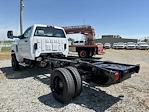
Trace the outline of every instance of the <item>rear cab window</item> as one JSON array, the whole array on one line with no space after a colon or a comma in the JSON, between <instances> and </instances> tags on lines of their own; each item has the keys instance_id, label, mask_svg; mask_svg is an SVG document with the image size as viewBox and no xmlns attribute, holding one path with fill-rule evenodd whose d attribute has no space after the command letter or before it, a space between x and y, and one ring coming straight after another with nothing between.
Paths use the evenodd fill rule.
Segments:
<instances>
[{"instance_id":1,"label":"rear cab window","mask_svg":"<svg viewBox=\"0 0 149 112\"><path fill-rule=\"evenodd\" d=\"M53 27L36 27L36 29L34 35L34 36L47 37L55 37L62 38L66 38L64 31L62 29L58 29Z\"/></svg>"}]
</instances>

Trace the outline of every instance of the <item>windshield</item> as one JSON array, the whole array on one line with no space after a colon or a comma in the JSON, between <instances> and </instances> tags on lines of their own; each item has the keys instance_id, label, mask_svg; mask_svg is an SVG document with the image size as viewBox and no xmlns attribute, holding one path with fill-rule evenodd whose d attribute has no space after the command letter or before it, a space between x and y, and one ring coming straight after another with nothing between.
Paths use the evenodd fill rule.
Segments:
<instances>
[{"instance_id":1,"label":"windshield","mask_svg":"<svg viewBox=\"0 0 149 112\"><path fill-rule=\"evenodd\" d=\"M126 45L123 43L117 43L117 45Z\"/></svg>"},{"instance_id":2,"label":"windshield","mask_svg":"<svg viewBox=\"0 0 149 112\"><path fill-rule=\"evenodd\" d=\"M127 43L127 45L135 45L135 43Z\"/></svg>"},{"instance_id":3,"label":"windshield","mask_svg":"<svg viewBox=\"0 0 149 112\"><path fill-rule=\"evenodd\" d=\"M79 43L79 41L75 41L74 43Z\"/></svg>"},{"instance_id":4,"label":"windshield","mask_svg":"<svg viewBox=\"0 0 149 112\"><path fill-rule=\"evenodd\" d=\"M41 36L46 37L44 36L49 37L53 37L66 38L63 30L61 29L57 29L53 27L37 27L35 31L34 37L35 36Z\"/></svg>"},{"instance_id":5,"label":"windshield","mask_svg":"<svg viewBox=\"0 0 149 112\"><path fill-rule=\"evenodd\" d=\"M139 45L147 45L149 44L145 43L141 42L143 43L139 43Z\"/></svg>"}]
</instances>

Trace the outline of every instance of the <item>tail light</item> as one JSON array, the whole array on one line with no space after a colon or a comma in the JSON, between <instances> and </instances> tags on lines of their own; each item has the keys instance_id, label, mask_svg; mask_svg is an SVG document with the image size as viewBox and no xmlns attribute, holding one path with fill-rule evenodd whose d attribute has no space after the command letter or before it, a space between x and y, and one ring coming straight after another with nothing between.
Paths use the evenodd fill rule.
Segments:
<instances>
[{"instance_id":1,"label":"tail light","mask_svg":"<svg viewBox=\"0 0 149 112\"><path fill-rule=\"evenodd\" d=\"M120 73L119 72L115 72L114 77L115 82L116 81L120 80Z\"/></svg>"}]
</instances>

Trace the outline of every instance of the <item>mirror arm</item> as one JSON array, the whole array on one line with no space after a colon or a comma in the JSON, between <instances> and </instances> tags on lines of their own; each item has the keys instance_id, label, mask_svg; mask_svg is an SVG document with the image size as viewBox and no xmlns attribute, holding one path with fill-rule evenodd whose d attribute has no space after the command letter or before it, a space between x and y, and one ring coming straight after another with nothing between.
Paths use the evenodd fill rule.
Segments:
<instances>
[{"instance_id":1,"label":"mirror arm","mask_svg":"<svg viewBox=\"0 0 149 112\"><path fill-rule=\"evenodd\" d=\"M19 38L21 36L13 36L13 38Z\"/></svg>"},{"instance_id":2,"label":"mirror arm","mask_svg":"<svg viewBox=\"0 0 149 112\"><path fill-rule=\"evenodd\" d=\"M22 35L18 36L19 39L23 39L24 37L24 35Z\"/></svg>"}]
</instances>

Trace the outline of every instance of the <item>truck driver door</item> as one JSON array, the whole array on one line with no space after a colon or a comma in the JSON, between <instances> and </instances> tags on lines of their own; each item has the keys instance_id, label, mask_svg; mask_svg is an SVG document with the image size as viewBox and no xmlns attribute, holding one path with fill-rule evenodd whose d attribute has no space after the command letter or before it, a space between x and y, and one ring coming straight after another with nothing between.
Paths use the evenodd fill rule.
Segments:
<instances>
[{"instance_id":1,"label":"truck driver door","mask_svg":"<svg viewBox=\"0 0 149 112\"><path fill-rule=\"evenodd\" d=\"M32 29L31 27L27 29L22 36L19 41L18 50L19 53L21 57L28 59L30 59L31 53L31 43L30 45L31 41L30 40Z\"/></svg>"}]
</instances>

